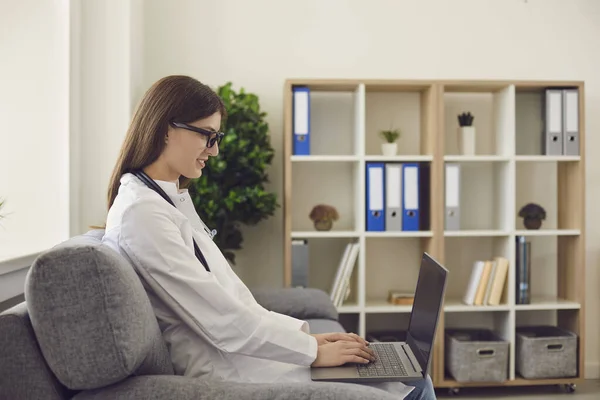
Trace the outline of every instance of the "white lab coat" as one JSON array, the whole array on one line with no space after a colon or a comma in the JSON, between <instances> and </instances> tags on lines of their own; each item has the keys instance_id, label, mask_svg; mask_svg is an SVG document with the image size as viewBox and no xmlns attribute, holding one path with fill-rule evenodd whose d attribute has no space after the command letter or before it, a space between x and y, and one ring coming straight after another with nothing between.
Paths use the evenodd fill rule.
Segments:
<instances>
[{"instance_id":1,"label":"white lab coat","mask_svg":"<svg viewBox=\"0 0 600 400\"><path fill-rule=\"evenodd\" d=\"M248 289L237 276L208 233L206 227L197 214L187 189L179 190L174 182L156 181L175 203L176 209L132 174L124 174L122 178L118 194L109 212L103 242L120 253L132 263L144 283L171 355L173 365L177 374L192 377L244 382L310 381L310 366L317 355L317 340L310 335L307 322L266 310L256 302ZM375 385L404 397L411 391L412 387L396 383ZM192 235L204 255L211 271L207 272L194 253Z\"/></svg>"}]
</instances>

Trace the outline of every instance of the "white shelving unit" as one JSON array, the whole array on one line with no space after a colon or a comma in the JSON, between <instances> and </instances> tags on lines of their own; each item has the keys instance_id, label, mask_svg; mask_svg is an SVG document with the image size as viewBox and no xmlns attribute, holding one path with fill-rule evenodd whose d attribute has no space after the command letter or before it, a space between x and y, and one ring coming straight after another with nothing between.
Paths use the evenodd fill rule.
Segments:
<instances>
[{"instance_id":1,"label":"white shelving unit","mask_svg":"<svg viewBox=\"0 0 600 400\"><path fill-rule=\"evenodd\" d=\"M360 249L351 282L351 295L339 309L340 319L346 328L364 337L373 331L384 329L405 329L412 306L394 306L386 301L389 290L414 291L422 252L426 251L444 264L450 272L443 314L435 344L432 377L437 387L457 388L461 386L563 384L577 383L583 377L584 349L584 168L584 123L580 127L580 156L544 156L540 148L541 123L540 110L544 88L550 86L574 86L580 89L580 110L583 110L583 84L579 82L531 82L328 80L287 80L285 87L285 195L284 203L285 285L291 285L291 238L301 238L309 241L311 286L329 291L344 248L348 242L359 242ZM430 164L430 229L416 232L393 231L365 232L365 170L368 162L424 162ZM492 329L510 343L509 380L503 383L459 384L447 375L444 365L444 329L450 327L478 327ZM579 377L566 379L525 380L515 370L516 327L532 322L557 325L579 334ZM509 259L509 271L503 303L497 306L470 306L461 303L474 261L493 259L496 255ZM292 155L292 89L296 84L311 88L311 156ZM516 236L526 236L532 243L532 303L525 305L515 305ZM460 164L461 230L444 230L444 172L446 163ZM457 153L457 115L469 110L475 117L476 155L466 156ZM341 216L330 232L317 232L308 217L313 206L320 203L334 205ZM518 216L519 208L530 201L540 204L548 211L541 230L526 230ZM391 127L403 129L396 157L382 157L377 131Z\"/></svg>"}]
</instances>

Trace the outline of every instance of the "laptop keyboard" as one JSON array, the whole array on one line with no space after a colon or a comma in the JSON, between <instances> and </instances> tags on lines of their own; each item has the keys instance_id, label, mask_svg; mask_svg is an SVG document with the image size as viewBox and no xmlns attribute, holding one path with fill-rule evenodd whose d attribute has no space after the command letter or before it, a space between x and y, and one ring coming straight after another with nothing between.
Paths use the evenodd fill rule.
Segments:
<instances>
[{"instance_id":1,"label":"laptop keyboard","mask_svg":"<svg viewBox=\"0 0 600 400\"><path fill-rule=\"evenodd\" d=\"M358 364L357 366L360 377L401 376L407 376L406 370L398 354L394 345L390 343L371 343L369 347L372 349L376 356L376 360L367 364Z\"/></svg>"}]
</instances>

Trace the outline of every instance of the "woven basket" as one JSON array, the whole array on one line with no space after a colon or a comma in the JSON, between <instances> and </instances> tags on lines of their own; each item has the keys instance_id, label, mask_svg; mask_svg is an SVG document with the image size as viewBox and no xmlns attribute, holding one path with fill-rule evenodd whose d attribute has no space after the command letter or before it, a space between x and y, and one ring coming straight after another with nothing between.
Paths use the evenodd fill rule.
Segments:
<instances>
[{"instance_id":1,"label":"woven basket","mask_svg":"<svg viewBox=\"0 0 600 400\"><path fill-rule=\"evenodd\" d=\"M501 382L507 380L508 374L509 342L504 340L490 330L480 329L447 329L445 335L445 350L446 369L457 382Z\"/></svg>"},{"instance_id":2,"label":"woven basket","mask_svg":"<svg viewBox=\"0 0 600 400\"><path fill-rule=\"evenodd\" d=\"M577 375L577 335L564 329L552 326L533 326L531 327L518 327L516 333L516 372L526 379L555 378L573 377Z\"/></svg>"}]
</instances>

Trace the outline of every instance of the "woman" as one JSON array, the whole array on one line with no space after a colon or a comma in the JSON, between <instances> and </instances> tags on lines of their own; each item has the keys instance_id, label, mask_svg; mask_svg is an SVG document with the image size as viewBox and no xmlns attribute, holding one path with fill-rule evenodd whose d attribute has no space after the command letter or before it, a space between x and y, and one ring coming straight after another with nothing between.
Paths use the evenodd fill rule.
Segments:
<instances>
[{"instance_id":1,"label":"woman","mask_svg":"<svg viewBox=\"0 0 600 400\"><path fill-rule=\"evenodd\" d=\"M125 256L142 277L170 352L176 374L213 379L252 382L310 381L310 366L324 367L341 365L348 362L369 363L374 356L364 340L354 334L337 333L310 335L307 322L266 310L257 303L247 288L236 275L212 239L211 233L198 216L186 187L189 180L200 177L208 159L218 154L220 141L223 136L219 129L226 111L221 100L211 89L192 78L184 76L170 76L157 81L145 94L134 115L112 175L108 195L108 213L104 242ZM415 385L418 389L398 383L375 385L403 397L410 391L409 399L435 399L429 378Z\"/></svg>"}]
</instances>

